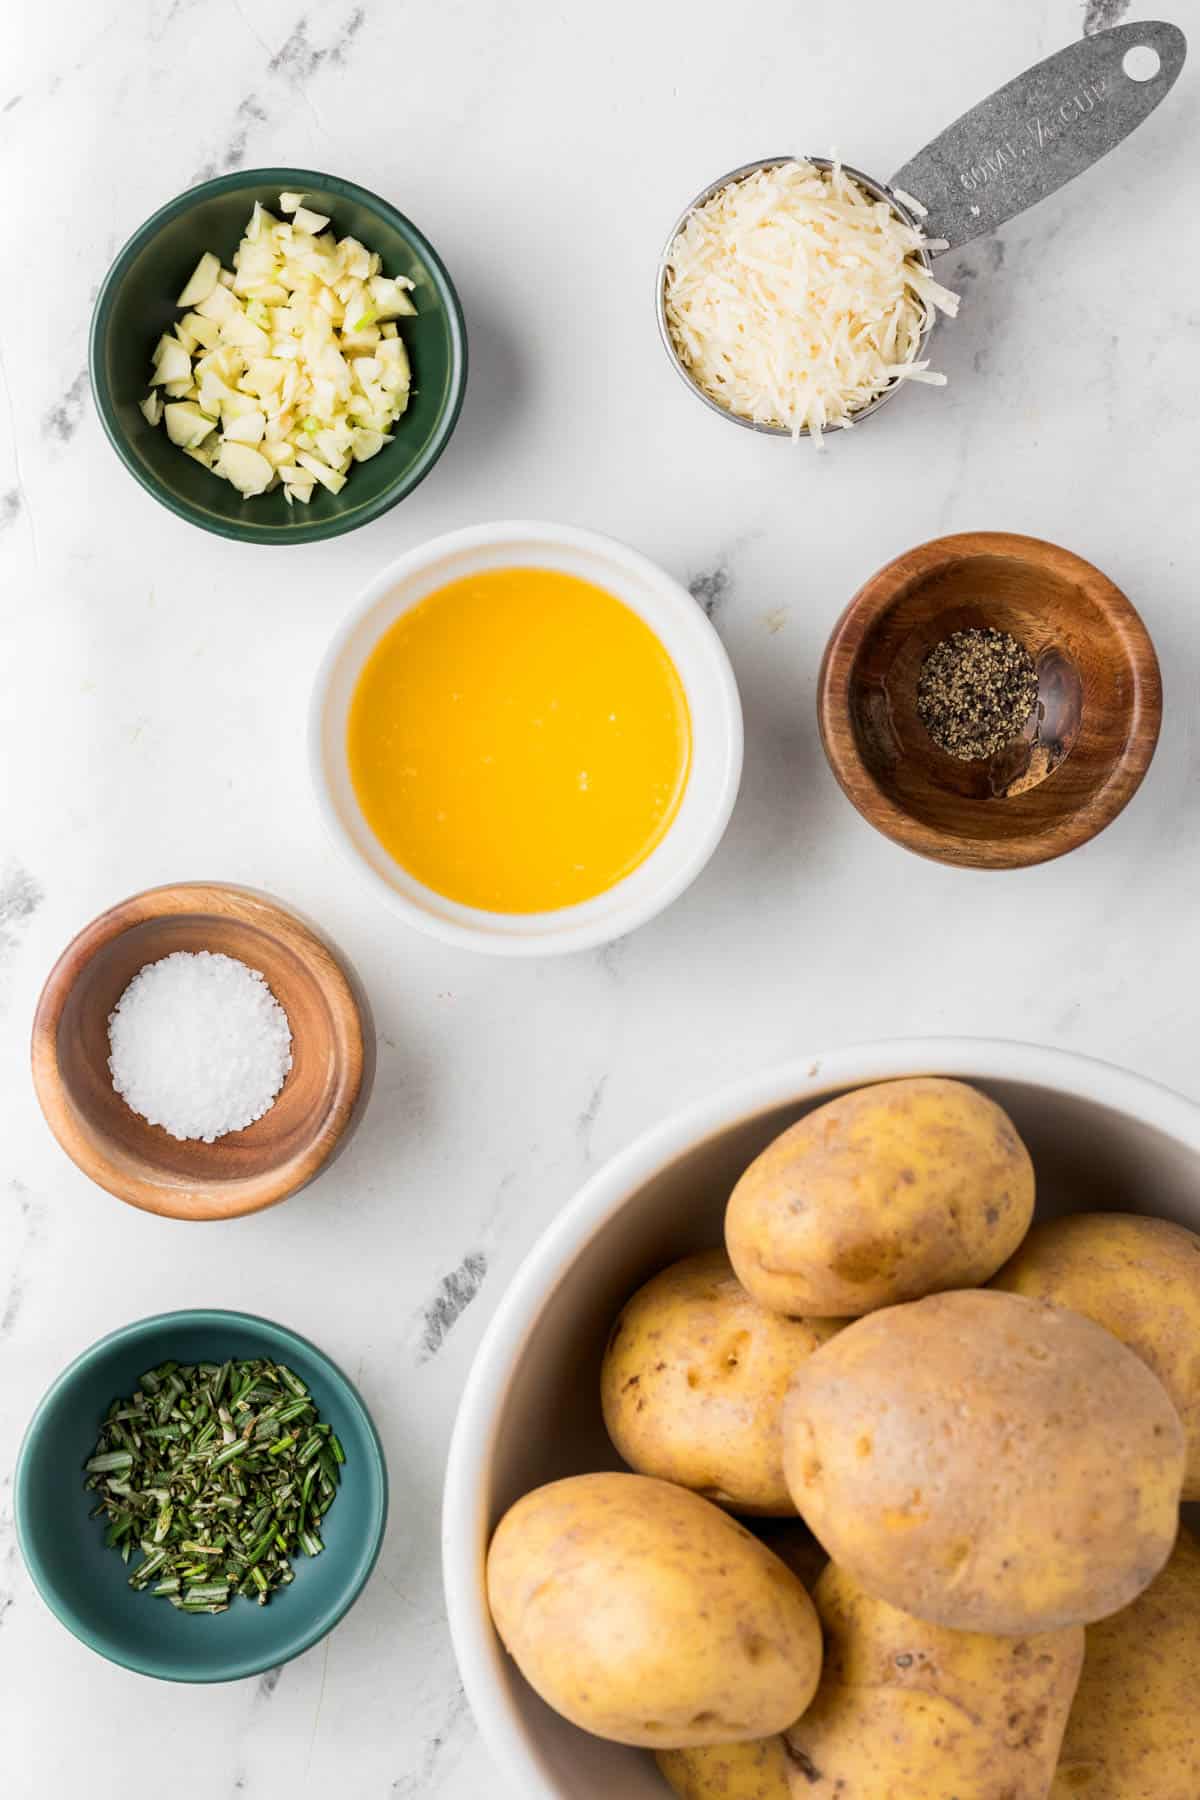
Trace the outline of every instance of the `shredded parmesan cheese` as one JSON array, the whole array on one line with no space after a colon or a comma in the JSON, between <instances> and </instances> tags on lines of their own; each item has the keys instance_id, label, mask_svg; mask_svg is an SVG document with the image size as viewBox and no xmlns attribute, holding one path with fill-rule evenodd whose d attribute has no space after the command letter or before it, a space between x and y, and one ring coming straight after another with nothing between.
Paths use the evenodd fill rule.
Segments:
<instances>
[{"instance_id":1,"label":"shredded parmesan cheese","mask_svg":"<svg viewBox=\"0 0 1200 1800\"><path fill-rule=\"evenodd\" d=\"M920 259L924 237L884 201L875 199L838 164L826 171L805 160L762 169L726 186L689 214L668 253L664 307L671 336L683 365L702 391L731 413L820 441L823 430L849 427L862 410L901 378L942 385L946 380L917 355L936 308L953 317L959 298L935 281Z\"/></svg>"},{"instance_id":2,"label":"shredded parmesan cheese","mask_svg":"<svg viewBox=\"0 0 1200 1800\"><path fill-rule=\"evenodd\" d=\"M928 217L928 209L916 198L899 187L893 187L891 190L897 200L909 210L916 218L923 219Z\"/></svg>"}]
</instances>

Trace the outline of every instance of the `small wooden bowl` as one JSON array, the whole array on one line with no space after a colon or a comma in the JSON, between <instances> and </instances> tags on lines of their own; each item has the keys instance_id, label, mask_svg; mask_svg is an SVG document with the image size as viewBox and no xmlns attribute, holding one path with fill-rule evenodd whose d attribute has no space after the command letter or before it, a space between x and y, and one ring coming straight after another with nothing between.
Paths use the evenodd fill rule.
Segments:
<instances>
[{"instance_id":1,"label":"small wooden bowl","mask_svg":"<svg viewBox=\"0 0 1200 1800\"><path fill-rule=\"evenodd\" d=\"M1086 842L1112 822L1139 787L1155 751L1163 707L1157 656L1144 626L1128 599L1098 569L1060 546L1016 534L983 531L935 539L902 555L874 575L851 601L827 644L818 682L818 716L825 753L843 790L868 823L909 850L948 864L991 869L1027 866L1054 858ZM918 678L928 650L952 632L982 626L1007 631L1027 647L1038 671L1038 702L1020 740L988 759L961 762L937 748L915 710Z\"/></svg>"},{"instance_id":2,"label":"small wooden bowl","mask_svg":"<svg viewBox=\"0 0 1200 1800\"><path fill-rule=\"evenodd\" d=\"M223 1219L257 1211L290 1197L326 1167L357 1122L369 1092L373 1042L364 1025L365 1001L329 947L288 909L248 889L196 882L150 889L111 908L86 927L66 949L47 978L34 1018L31 1067L39 1105L61 1146L84 1173L121 1200L148 1211L188 1220ZM259 1121L210 1143L178 1139L135 1113L112 1087L107 1019L138 969L177 951L225 952L261 972L289 1018L294 1063L274 1104Z\"/></svg>"}]
</instances>

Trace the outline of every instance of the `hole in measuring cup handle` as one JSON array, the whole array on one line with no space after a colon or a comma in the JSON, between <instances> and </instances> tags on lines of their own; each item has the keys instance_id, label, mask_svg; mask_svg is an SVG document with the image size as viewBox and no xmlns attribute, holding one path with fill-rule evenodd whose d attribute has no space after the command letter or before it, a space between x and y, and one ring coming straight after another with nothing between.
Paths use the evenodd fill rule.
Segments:
<instances>
[{"instance_id":1,"label":"hole in measuring cup handle","mask_svg":"<svg viewBox=\"0 0 1200 1800\"><path fill-rule=\"evenodd\" d=\"M1163 62L1158 51L1152 45L1134 45L1127 51L1122 59L1122 70L1129 79L1142 83L1152 80L1159 74Z\"/></svg>"}]
</instances>

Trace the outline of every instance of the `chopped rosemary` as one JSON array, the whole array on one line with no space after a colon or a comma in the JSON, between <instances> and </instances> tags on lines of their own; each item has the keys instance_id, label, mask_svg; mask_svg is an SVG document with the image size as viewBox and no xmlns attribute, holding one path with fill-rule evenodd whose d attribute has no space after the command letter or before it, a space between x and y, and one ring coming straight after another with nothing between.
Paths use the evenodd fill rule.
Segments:
<instances>
[{"instance_id":1,"label":"chopped rosemary","mask_svg":"<svg viewBox=\"0 0 1200 1800\"><path fill-rule=\"evenodd\" d=\"M223 1613L237 1593L265 1605L271 1593L295 1579L290 1559L299 1552L315 1557L324 1547L318 1528L336 1494L344 1451L332 1428L322 1421L304 1383L287 1366L255 1360L189 1365L168 1361L143 1374L133 1397L112 1402L85 1470L85 1487L100 1496L91 1516L107 1518L106 1544L118 1550L127 1564L141 1551L128 1579L130 1586L165 1598L187 1613Z\"/></svg>"}]
</instances>

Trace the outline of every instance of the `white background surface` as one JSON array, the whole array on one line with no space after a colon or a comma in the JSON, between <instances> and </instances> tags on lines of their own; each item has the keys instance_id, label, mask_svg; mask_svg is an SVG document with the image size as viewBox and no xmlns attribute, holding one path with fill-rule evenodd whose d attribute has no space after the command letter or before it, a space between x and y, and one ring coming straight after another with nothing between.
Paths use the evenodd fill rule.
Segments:
<instances>
[{"instance_id":1,"label":"white background surface","mask_svg":"<svg viewBox=\"0 0 1200 1800\"><path fill-rule=\"evenodd\" d=\"M493 1778L462 1701L444 1625L437 1561L438 1490L456 1394L487 1316L522 1253L591 1167L642 1127L727 1078L788 1054L891 1033L984 1032L1064 1044L1124 1062L1200 1098L1195 1046L1197 845L1195 333L1200 250L1188 220L1200 206L1195 74L1108 164L940 268L965 305L936 341L951 387L911 392L824 456L732 429L685 394L656 342L650 288L662 237L683 202L714 176L757 155L831 147L883 177L974 100L1083 30L1079 0L899 8L882 0L698 0L688 9L618 0L591 9L523 0L334 0L302 13L293 0L60 1L10 18L0 72L6 275L0 286L0 781L0 1178L0 1727L6 1796L146 1797L479 1796ZM433 532L505 515L560 518L624 537L709 597L748 715L746 780L731 830L705 876L665 917L606 952L532 965L474 960L404 932L323 844L303 762L303 724L311 673L338 617L377 566ZM471 334L472 380L458 433L429 481L393 513L349 538L290 552L239 546L190 530L141 494L106 446L86 392L90 297L123 239L162 201L208 172L270 162L326 168L384 192L431 235L459 285ZM315 1337L358 1379L390 1450L393 1514L377 1575L337 1633L277 1676L215 1690L152 1685L99 1661L61 1629L31 1589L13 1542L9 1469L28 1412L61 1365L110 1327L153 1310L192 1303L260 1309ZM1099 563L1134 599L1158 644L1167 685L1164 738L1143 792L1108 834L1063 862L1010 876L957 873L913 859L870 832L839 794L822 760L812 709L817 662L834 617L880 562L933 534L982 526L1048 535ZM74 1171L44 1129L27 1078L27 1030L40 983L69 936L108 903L155 882L201 877L258 885L316 917L342 945L368 984L381 1040L375 1101L352 1148L330 1176L281 1209L227 1226L188 1227L124 1209ZM447 1280L471 1255L487 1261L478 1293L439 1342ZM1194 0L1172 0L1171 15L1200 26Z\"/></svg>"}]
</instances>

